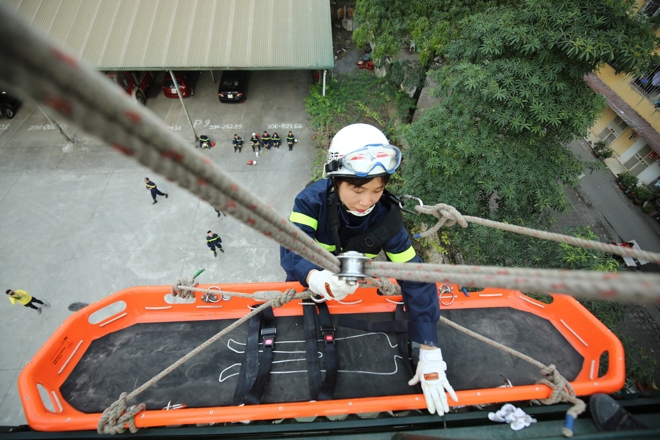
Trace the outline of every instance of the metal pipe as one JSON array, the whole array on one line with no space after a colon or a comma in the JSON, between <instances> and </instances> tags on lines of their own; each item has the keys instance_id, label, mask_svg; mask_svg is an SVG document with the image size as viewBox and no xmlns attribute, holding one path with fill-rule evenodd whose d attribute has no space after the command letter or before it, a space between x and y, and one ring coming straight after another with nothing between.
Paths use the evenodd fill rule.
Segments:
<instances>
[{"instance_id":1,"label":"metal pipe","mask_svg":"<svg viewBox=\"0 0 660 440\"><path fill-rule=\"evenodd\" d=\"M322 96L325 96L326 80L326 74L327 70L323 70L323 89Z\"/></svg>"},{"instance_id":2,"label":"metal pipe","mask_svg":"<svg viewBox=\"0 0 660 440\"><path fill-rule=\"evenodd\" d=\"M183 100L178 83L176 80L174 73L170 70L169 69L169 73L171 77L184 110L188 120L191 128L195 137L195 141L199 141L199 137L197 135L190 117L186 107Z\"/></svg>"},{"instance_id":3,"label":"metal pipe","mask_svg":"<svg viewBox=\"0 0 660 440\"><path fill-rule=\"evenodd\" d=\"M59 130L61 135L69 142L73 142L64 132L60 125L56 123L40 105L35 102L35 104L44 115L49 121L52 125L56 126Z\"/></svg>"}]
</instances>

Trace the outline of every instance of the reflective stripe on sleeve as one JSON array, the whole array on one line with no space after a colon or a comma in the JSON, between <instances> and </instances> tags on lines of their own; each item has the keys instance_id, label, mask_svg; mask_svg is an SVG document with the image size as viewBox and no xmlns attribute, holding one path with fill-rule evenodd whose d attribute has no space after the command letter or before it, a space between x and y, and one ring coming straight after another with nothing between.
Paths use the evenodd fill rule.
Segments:
<instances>
[{"instance_id":1,"label":"reflective stripe on sleeve","mask_svg":"<svg viewBox=\"0 0 660 440\"><path fill-rule=\"evenodd\" d=\"M392 262L401 263L409 261L416 256L416 252L411 245L408 249L403 252L399 253L393 253L385 252Z\"/></svg>"},{"instance_id":2,"label":"reflective stripe on sleeve","mask_svg":"<svg viewBox=\"0 0 660 440\"><path fill-rule=\"evenodd\" d=\"M318 220L311 217L298 212L292 212L289 218L291 222L300 224L308 226L315 230L317 229L318 224Z\"/></svg>"},{"instance_id":3,"label":"reflective stripe on sleeve","mask_svg":"<svg viewBox=\"0 0 660 440\"><path fill-rule=\"evenodd\" d=\"M326 250L330 252L334 252L336 248L336 246L334 245L329 245L321 242L316 239L314 240L322 247Z\"/></svg>"}]
</instances>

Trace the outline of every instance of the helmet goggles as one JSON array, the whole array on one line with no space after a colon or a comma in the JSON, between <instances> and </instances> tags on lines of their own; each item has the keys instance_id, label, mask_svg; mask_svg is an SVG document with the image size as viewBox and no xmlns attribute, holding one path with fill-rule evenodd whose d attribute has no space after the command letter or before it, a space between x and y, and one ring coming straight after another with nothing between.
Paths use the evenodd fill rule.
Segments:
<instances>
[{"instance_id":1,"label":"helmet goggles","mask_svg":"<svg viewBox=\"0 0 660 440\"><path fill-rule=\"evenodd\" d=\"M375 144L368 144L363 147L353 151L343 156L340 160L342 166L359 177L367 177L375 168L380 167L388 174L393 174L400 164L402 156L401 151L396 147L391 145Z\"/></svg>"}]
</instances>

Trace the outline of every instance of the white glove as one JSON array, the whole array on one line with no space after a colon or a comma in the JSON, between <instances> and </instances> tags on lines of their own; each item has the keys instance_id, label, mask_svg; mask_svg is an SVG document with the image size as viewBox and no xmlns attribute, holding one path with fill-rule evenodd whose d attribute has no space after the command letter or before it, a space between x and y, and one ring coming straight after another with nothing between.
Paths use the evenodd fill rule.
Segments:
<instances>
[{"instance_id":1,"label":"white glove","mask_svg":"<svg viewBox=\"0 0 660 440\"><path fill-rule=\"evenodd\" d=\"M443 360L440 348L431 350L420 348L419 360L415 376L407 383L412 387L421 381L421 386L429 412L432 414L436 412L441 416L449 412L448 400L444 390L446 390L455 402L459 402L455 392L447 380L445 372L447 368L446 364Z\"/></svg>"},{"instance_id":2,"label":"white glove","mask_svg":"<svg viewBox=\"0 0 660 440\"><path fill-rule=\"evenodd\" d=\"M354 293L358 287L358 283L351 285L347 284L344 280L340 280L338 277L327 270L320 271L316 271L309 275L309 287L312 292L323 297L327 300L335 299L336 300L343 300L347 296Z\"/></svg>"}]
</instances>

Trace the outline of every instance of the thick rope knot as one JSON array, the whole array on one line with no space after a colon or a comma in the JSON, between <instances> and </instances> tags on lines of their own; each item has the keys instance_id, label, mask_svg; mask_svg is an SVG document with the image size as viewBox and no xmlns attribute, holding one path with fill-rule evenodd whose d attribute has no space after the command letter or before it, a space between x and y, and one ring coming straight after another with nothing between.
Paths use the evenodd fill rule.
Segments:
<instances>
[{"instance_id":1,"label":"thick rope knot","mask_svg":"<svg viewBox=\"0 0 660 440\"><path fill-rule=\"evenodd\" d=\"M463 216L457 209L450 205L442 204L437 204L435 205L415 206L415 208L418 212L432 215L440 220L436 225L426 231L419 234L415 234L415 238L423 238L431 235L435 233L443 226L451 227L457 223L464 228L468 227L468 223Z\"/></svg>"},{"instance_id":2,"label":"thick rope knot","mask_svg":"<svg viewBox=\"0 0 660 440\"><path fill-rule=\"evenodd\" d=\"M195 287L199 284L193 280L186 280L182 278L177 278L176 282L171 288L171 293L174 297L178 296L183 299L186 299L195 296L193 291L185 289L179 289L179 286Z\"/></svg>"},{"instance_id":3,"label":"thick rope knot","mask_svg":"<svg viewBox=\"0 0 660 440\"><path fill-rule=\"evenodd\" d=\"M143 403L126 408L126 399L127 393L120 394L120 398L104 411L97 425L97 432L100 434L122 434L126 429L126 423L131 433L136 433L138 429L135 424L134 417L140 412L145 410L146 405Z\"/></svg>"},{"instance_id":4,"label":"thick rope knot","mask_svg":"<svg viewBox=\"0 0 660 440\"><path fill-rule=\"evenodd\" d=\"M284 292L278 295L273 299L271 300L271 304L273 308L279 308L294 299L296 293L295 289L289 289Z\"/></svg>"},{"instance_id":5,"label":"thick rope knot","mask_svg":"<svg viewBox=\"0 0 660 440\"><path fill-rule=\"evenodd\" d=\"M401 289L399 285L392 283L389 279L385 277L379 278L366 277L364 280L359 283L366 285L370 284L376 287L380 290L384 296L396 296L401 295Z\"/></svg>"},{"instance_id":6,"label":"thick rope knot","mask_svg":"<svg viewBox=\"0 0 660 440\"><path fill-rule=\"evenodd\" d=\"M544 384L552 389L552 393L549 398L540 400L538 402L548 405L560 402L569 402L574 405L567 411L567 416L571 416L573 420L577 419L578 415L585 411L586 405L582 400L577 398L573 388L570 384L556 369L555 365L550 365L540 370L545 377L537 382L537 384ZM565 437L573 437L573 430L564 425L562 432Z\"/></svg>"}]
</instances>

